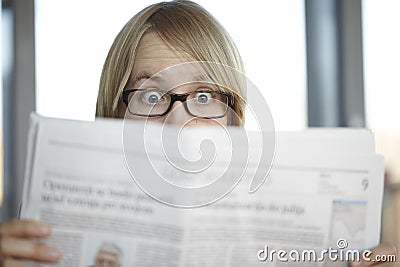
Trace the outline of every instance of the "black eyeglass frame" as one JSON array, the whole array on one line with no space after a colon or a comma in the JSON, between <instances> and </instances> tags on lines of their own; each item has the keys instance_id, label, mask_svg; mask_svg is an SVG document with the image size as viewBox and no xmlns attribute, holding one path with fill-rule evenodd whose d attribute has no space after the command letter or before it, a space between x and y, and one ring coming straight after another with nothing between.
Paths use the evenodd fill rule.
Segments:
<instances>
[{"instance_id":1,"label":"black eyeglass frame","mask_svg":"<svg viewBox=\"0 0 400 267\"><path fill-rule=\"evenodd\" d=\"M182 102L187 113L194 117L205 119L215 119L225 117L229 108L226 109L224 114L220 116L198 116L191 113L187 105L187 97L192 94L196 92L203 92L201 91L196 91L182 94L178 94L167 92L162 95L168 94L171 98L170 105L164 113L160 114L151 114L145 115L132 113L129 109L129 95L134 92L139 91L145 91L148 89L140 89L134 88L136 89L124 89L122 92L122 99L123 103L127 106L129 113L136 116L147 117L160 117L166 115L171 109L174 103L178 101ZM226 96L228 101L227 106L232 108L234 102L234 98L232 94L227 93L220 91L213 91L225 96Z\"/></svg>"}]
</instances>

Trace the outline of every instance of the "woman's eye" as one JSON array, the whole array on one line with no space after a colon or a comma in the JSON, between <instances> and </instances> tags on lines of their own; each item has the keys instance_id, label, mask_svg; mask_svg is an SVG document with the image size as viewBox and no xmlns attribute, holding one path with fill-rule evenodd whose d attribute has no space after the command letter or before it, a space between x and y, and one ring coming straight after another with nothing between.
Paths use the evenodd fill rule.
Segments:
<instances>
[{"instance_id":1,"label":"woman's eye","mask_svg":"<svg viewBox=\"0 0 400 267\"><path fill-rule=\"evenodd\" d=\"M159 92L153 91L148 92L144 93L143 98L144 102L148 104L154 104L158 103L161 99L161 94Z\"/></svg>"},{"instance_id":2,"label":"woman's eye","mask_svg":"<svg viewBox=\"0 0 400 267\"><path fill-rule=\"evenodd\" d=\"M200 92L195 95L195 99L196 99L198 103L205 104L207 104L212 97L211 93L204 92Z\"/></svg>"}]
</instances>

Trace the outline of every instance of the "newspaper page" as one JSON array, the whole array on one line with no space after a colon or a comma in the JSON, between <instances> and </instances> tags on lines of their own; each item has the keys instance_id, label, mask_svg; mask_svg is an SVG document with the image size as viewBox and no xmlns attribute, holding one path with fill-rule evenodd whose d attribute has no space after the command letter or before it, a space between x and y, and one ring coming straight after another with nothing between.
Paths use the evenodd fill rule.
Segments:
<instances>
[{"instance_id":1,"label":"newspaper page","mask_svg":"<svg viewBox=\"0 0 400 267\"><path fill-rule=\"evenodd\" d=\"M276 133L276 149L272 166L257 161L255 155L260 154L260 140L249 132L249 146L242 151L250 155L245 166L239 162L229 165L218 155L213 158L213 166L203 174L177 171L181 158L175 155L166 159L159 141L163 139L173 143L175 137L164 127L163 138L159 138L161 128L157 125L149 126L145 133L148 143L146 155L134 146L144 133L139 130L129 138L133 140L128 149L122 140L121 129L124 123L118 120L101 120L89 122L49 119L33 115L29 138L24 194L21 211L21 218L37 219L49 223L53 229L51 237L40 241L56 246L62 253L62 259L56 266L95 266L98 261L115 261L118 266L333 266L346 266L345 259L330 259L322 252L328 248L360 250L378 245L380 237L380 222L383 188L383 159L374 153L373 135L368 130L311 130L295 133ZM139 182L134 176L151 177L155 169L158 174L170 177L170 182L189 188L197 183L192 180L198 176L202 183L211 184L217 172L239 173L241 178L223 197L206 205L194 207L171 205L177 199L191 203L210 196L206 193L177 195L166 188L156 188L158 198L145 190L153 185ZM193 159L199 158L199 149L192 149L198 137L215 136L216 151L223 155L230 152L226 141L218 139L220 135L216 129L193 129L183 135L178 151ZM249 194L249 185L258 165L270 170L267 179L255 193ZM316 252L302 259L304 250ZM279 250L288 252L283 258L276 255ZM106 254L115 258L100 258ZM133 122L131 126L134 133L136 126ZM235 135L237 130L232 130L229 135ZM135 163L128 162L131 156ZM150 156L153 163L147 163Z\"/></svg>"}]
</instances>

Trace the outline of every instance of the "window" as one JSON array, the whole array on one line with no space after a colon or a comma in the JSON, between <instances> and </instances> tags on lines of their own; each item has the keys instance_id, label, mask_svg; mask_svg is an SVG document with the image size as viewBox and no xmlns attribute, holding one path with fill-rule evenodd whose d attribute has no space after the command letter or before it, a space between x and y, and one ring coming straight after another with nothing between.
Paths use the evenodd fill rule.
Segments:
<instances>
[{"instance_id":1,"label":"window","mask_svg":"<svg viewBox=\"0 0 400 267\"><path fill-rule=\"evenodd\" d=\"M395 183L400 183L400 122L399 118L400 112L400 80L399 76L400 62L400 36L398 33L398 25L400 25L400 1L396 0L382 0L378 1L370 0L363 0L363 24L364 54L364 73L366 113L367 125L375 133L376 139L376 148L378 153L384 155L389 181Z\"/></svg>"},{"instance_id":2,"label":"window","mask_svg":"<svg viewBox=\"0 0 400 267\"><path fill-rule=\"evenodd\" d=\"M400 25L400 19L399 15L400 9L400 2L397 0L382 0L378 1L370 0L364 0L363 4L364 68L366 114L368 126L377 131L400 130L400 124L399 120L400 108L399 102L400 96L400 80L399 76L400 62L400 36L398 33L398 25Z\"/></svg>"}]
</instances>

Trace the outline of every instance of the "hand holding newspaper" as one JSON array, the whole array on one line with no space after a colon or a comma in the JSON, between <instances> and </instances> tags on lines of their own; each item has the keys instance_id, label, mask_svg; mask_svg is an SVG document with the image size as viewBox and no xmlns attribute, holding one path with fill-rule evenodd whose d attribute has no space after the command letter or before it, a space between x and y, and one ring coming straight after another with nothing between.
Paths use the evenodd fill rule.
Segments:
<instances>
[{"instance_id":1,"label":"hand holding newspaper","mask_svg":"<svg viewBox=\"0 0 400 267\"><path fill-rule=\"evenodd\" d=\"M223 155L231 155L227 148L232 137L226 143L215 129L188 129L180 138L178 149L166 156L167 144L162 145L159 140L174 142L171 126L152 125L146 128L146 151L140 151L136 142L143 134L133 122L129 129L135 134L123 145L121 130L124 126L121 120L102 120L88 122L48 119L33 115L28 144L28 151L21 217L45 221L53 227L52 236L43 241L56 246L64 253L59 266L96 266L96 262L113 260L121 266L279 266L283 265L322 266L346 266L344 259L329 258L323 251L329 248L341 251L369 248L378 244L380 237L380 222L383 188L383 158L375 154L373 135L367 130L322 129L291 133L275 133L275 157L266 182L254 194L249 194L249 183L257 165L269 170L271 164L257 161L261 145L255 133L248 133L250 143L242 149L249 154L248 162L230 164ZM215 183L215 178L229 170L232 174L241 178L226 194L208 204L208 193L178 195L167 188L160 188L152 182L154 172L168 182L183 188L197 188ZM179 167L182 160L177 154L181 153L193 163L209 151L217 152L211 159L212 166L206 166L203 172L180 171ZM214 136L214 147L203 146L199 149L198 140ZM195 208L173 205L178 202L206 203ZM284 256L272 253L280 250L288 252ZM233 129L229 134L235 135L237 131Z\"/></svg>"}]
</instances>

